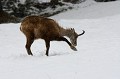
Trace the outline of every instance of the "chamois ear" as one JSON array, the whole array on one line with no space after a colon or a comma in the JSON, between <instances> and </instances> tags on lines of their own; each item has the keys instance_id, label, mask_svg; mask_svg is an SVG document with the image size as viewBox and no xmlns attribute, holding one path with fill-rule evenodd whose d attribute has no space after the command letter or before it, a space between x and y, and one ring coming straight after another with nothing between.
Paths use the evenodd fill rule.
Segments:
<instances>
[{"instance_id":1,"label":"chamois ear","mask_svg":"<svg viewBox=\"0 0 120 79\"><path fill-rule=\"evenodd\" d=\"M74 28L70 28L71 31L74 32L75 32L75 29Z\"/></svg>"},{"instance_id":2,"label":"chamois ear","mask_svg":"<svg viewBox=\"0 0 120 79\"><path fill-rule=\"evenodd\" d=\"M73 28L70 28L70 30L73 30Z\"/></svg>"},{"instance_id":3,"label":"chamois ear","mask_svg":"<svg viewBox=\"0 0 120 79\"><path fill-rule=\"evenodd\" d=\"M82 30L83 32L82 33L77 36L79 36L83 35L85 32L86 31Z\"/></svg>"}]
</instances>

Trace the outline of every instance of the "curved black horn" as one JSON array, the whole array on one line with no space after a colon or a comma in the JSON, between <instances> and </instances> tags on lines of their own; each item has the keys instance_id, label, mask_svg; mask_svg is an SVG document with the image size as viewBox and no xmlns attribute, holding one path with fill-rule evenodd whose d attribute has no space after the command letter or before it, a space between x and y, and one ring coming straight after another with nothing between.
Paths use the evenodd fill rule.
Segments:
<instances>
[{"instance_id":1,"label":"curved black horn","mask_svg":"<svg viewBox=\"0 0 120 79\"><path fill-rule=\"evenodd\" d=\"M80 36L84 34L85 32L86 31L82 30L84 32L78 35L79 36Z\"/></svg>"}]
</instances>

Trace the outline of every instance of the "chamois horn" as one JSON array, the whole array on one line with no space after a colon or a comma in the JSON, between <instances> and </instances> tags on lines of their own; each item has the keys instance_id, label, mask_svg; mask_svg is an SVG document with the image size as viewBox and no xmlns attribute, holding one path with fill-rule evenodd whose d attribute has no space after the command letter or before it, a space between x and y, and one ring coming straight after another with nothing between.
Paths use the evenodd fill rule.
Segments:
<instances>
[{"instance_id":1,"label":"chamois horn","mask_svg":"<svg viewBox=\"0 0 120 79\"><path fill-rule=\"evenodd\" d=\"M84 32L78 35L79 36L80 36L84 34L85 32L86 31L82 30Z\"/></svg>"}]
</instances>

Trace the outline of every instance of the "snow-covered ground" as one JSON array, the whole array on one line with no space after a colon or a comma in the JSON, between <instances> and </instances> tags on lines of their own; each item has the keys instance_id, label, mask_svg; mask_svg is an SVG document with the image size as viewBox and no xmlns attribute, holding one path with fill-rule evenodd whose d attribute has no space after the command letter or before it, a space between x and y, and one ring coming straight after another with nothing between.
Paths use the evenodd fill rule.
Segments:
<instances>
[{"instance_id":1,"label":"snow-covered ground","mask_svg":"<svg viewBox=\"0 0 120 79\"><path fill-rule=\"evenodd\" d=\"M56 19L60 24L61 26L66 27L74 27L78 33L79 33L83 32L80 30L85 30L86 32L84 35L78 38L78 45L76 48L79 50L76 52L71 50L68 45L64 42L52 42L51 44L50 53L49 51L50 56L45 56L45 45L43 40L36 40L32 46L32 49L34 56L28 56L24 47L26 41L25 37L19 30L19 28L20 24L1 24L0 27L0 75L0 79L120 79L120 30L119 32L120 26L120 1L115 1L117 2L100 3L96 3L96 4L80 8L67 12L57 15L53 17L52 18Z\"/></svg>"}]
</instances>

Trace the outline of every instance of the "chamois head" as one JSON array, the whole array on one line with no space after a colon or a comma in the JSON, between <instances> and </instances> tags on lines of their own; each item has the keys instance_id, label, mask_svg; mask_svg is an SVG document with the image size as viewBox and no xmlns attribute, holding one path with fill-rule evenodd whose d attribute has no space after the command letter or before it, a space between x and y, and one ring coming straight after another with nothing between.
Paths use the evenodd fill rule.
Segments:
<instances>
[{"instance_id":1,"label":"chamois head","mask_svg":"<svg viewBox=\"0 0 120 79\"><path fill-rule=\"evenodd\" d=\"M70 28L69 31L69 36L71 43L75 46L77 46L77 38L85 33L84 29L83 32L84 33L78 34L75 32L74 28Z\"/></svg>"}]
</instances>

